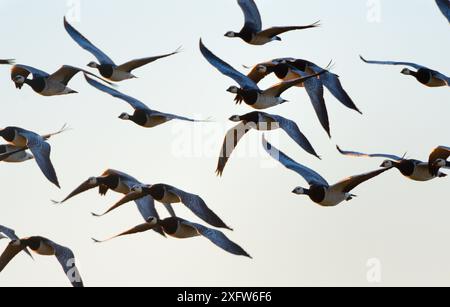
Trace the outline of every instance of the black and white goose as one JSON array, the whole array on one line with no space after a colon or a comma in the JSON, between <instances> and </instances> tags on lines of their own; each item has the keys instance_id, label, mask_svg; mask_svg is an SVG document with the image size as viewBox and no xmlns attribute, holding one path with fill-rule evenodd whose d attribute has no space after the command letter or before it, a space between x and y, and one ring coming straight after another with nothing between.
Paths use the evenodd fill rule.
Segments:
<instances>
[{"instance_id":1,"label":"black and white goose","mask_svg":"<svg viewBox=\"0 0 450 307\"><path fill-rule=\"evenodd\" d=\"M150 109L149 107L142 102L130 96L124 94L114 89L104 85L86 76L87 82L95 88L112 96L127 102L130 106L134 108L134 114L123 113L118 117L123 120L127 120L131 121L140 126L147 128L152 128L173 120L178 120L192 122L206 122L201 120L196 120L180 116L167 113L163 113L155 110Z\"/></svg>"},{"instance_id":2,"label":"black and white goose","mask_svg":"<svg viewBox=\"0 0 450 307\"><path fill-rule=\"evenodd\" d=\"M114 205L103 214L94 214L95 216L100 217L105 215L127 203L150 195L155 200L161 203L169 209L171 204L175 204L182 203L197 216L208 224L218 228L232 229L224 223L222 219L209 208L205 202L200 196L186 192L172 186L165 184L144 185L140 184L133 187L130 193L125 196L124 198ZM176 216L172 209L171 216Z\"/></svg>"},{"instance_id":3,"label":"black and white goose","mask_svg":"<svg viewBox=\"0 0 450 307\"><path fill-rule=\"evenodd\" d=\"M176 217L172 217L161 220L155 217L151 217L146 222L107 240L101 241L93 239L96 243L102 243L119 237L141 233L143 233L160 226L167 235L177 239L187 239L202 236L206 238L214 244L223 250L234 255L252 258L244 249L229 239L225 234L220 231L206 227L202 225L195 223Z\"/></svg>"},{"instance_id":4,"label":"black and white goose","mask_svg":"<svg viewBox=\"0 0 450 307\"><path fill-rule=\"evenodd\" d=\"M57 176L54 168L50 159L51 147L46 141L52 136L59 134L67 130L65 126L56 133L41 136L31 131L16 127L8 127L0 130L0 137L2 137L8 142L14 146L23 149L28 149L31 151L36 162L43 173L48 180L60 188Z\"/></svg>"},{"instance_id":5,"label":"black and white goose","mask_svg":"<svg viewBox=\"0 0 450 307\"><path fill-rule=\"evenodd\" d=\"M361 56L361 59L366 63L370 64L391 65L410 66L418 71L414 71L408 68L405 68L400 72L405 75L412 76L417 79L417 81L428 87L437 87L450 86L450 78L443 74L437 71L428 68L424 66L413 63L405 62L383 61L371 61L367 60Z\"/></svg>"},{"instance_id":6,"label":"black and white goose","mask_svg":"<svg viewBox=\"0 0 450 307\"><path fill-rule=\"evenodd\" d=\"M360 175L349 177L334 185L330 185L323 177L311 169L296 162L273 146L264 139L263 142L264 149L275 159L287 168L297 173L305 179L311 187L309 189L298 187L293 190L293 193L299 195L308 195L312 201L324 207L331 207L339 205L343 202L352 200L356 195L349 193L358 186L363 183L386 172L389 168L382 169Z\"/></svg>"},{"instance_id":7,"label":"black and white goose","mask_svg":"<svg viewBox=\"0 0 450 307\"><path fill-rule=\"evenodd\" d=\"M10 241L14 241L19 239L19 237L18 237L13 229L0 225L0 240L3 239L9 239ZM31 254L27 248L26 247L23 251L27 254L33 259L32 255Z\"/></svg>"},{"instance_id":8,"label":"black and white goose","mask_svg":"<svg viewBox=\"0 0 450 307\"><path fill-rule=\"evenodd\" d=\"M83 282L80 274L76 266L74 253L69 248L59 245L52 241L42 237L37 236L26 238L13 240L0 257L0 274L14 257L22 251L28 248L38 255L47 256L55 256L62 267L66 276L74 287L83 287Z\"/></svg>"},{"instance_id":9,"label":"black and white goose","mask_svg":"<svg viewBox=\"0 0 450 307\"><path fill-rule=\"evenodd\" d=\"M422 182L432 180L432 179L446 177L447 175L439 171L442 168L450 168L450 164L446 161L450 155L450 149L442 146L435 149L429 158L429 162L425 162L413 159L408 159L394 155L386 154L367 154L358 152L341 150L343 149L337 147L340 153L347 156L360 157L387 158L382 164L381 167L388 168L394 167L400 171L402 175L412 180Z\"/></svg>"},{"instance_id":10,"label":"black and white goose","mask_svg":"<svg viewBox=\"0 0 450 307\"><path fill-rule=\"evenodd\" d=\"M28 161L34 159L34 155L28 152L27 148L19 147L12 145L9 144L5 145L0 145L0 162L13 163L20 163ZM45 135L41 136L46 140L50 139L51 137L62 133L67 130L67 125L64 125L58 132Z\"/></svg>"},{"instance_id":11,"label":"black and white goose","mask_svg":"<svg viewBox=\"0 0 450 307\"><path fill-rule=\"evenodd\" d=\"M163 55L133 60L118 66L104 53L87 39L71 25L68 23L66 18L64 18L64 25L67 32L78 45L95 56L100 63L92 62L88 64L89 67L97 69L103 77L111 81L118 82L134 78L137 78L131 72L136 69L156 61L176 54L180 52L180 48L174 52Z\"/></svg>"},{"instance_id":12,"label":"black and white goose","mask_svg":"<svg viewBox=\"0 0 450 307\"><path fill-rule=\"evenodd\" d=\"M321 124L328 134L331 136L329 118L324 97L324 87L328 89L334 97L347 107L361 114L362 113L345 90L340 81L339 76L326 70L320 77L308 79L303 83L295 85L299 87L305 87ZM291 58L281 58L255 65L247 76L256 83L258 83L267 76L273 73L280 79L284 81L291 81L308 75L322 72L324 69L317 65L307 60ZM237 102L243 101L239 94L236 98Z\"/></svg>"},{"instance_id":13,"label":"black and white goose","mask_svg":"<svg viewBox=\"0 0 450 307\"><path fill-rule=\"evenodd\" d=\"M283 117L255 111L242 116L236 115L233 116L229 119L234 122L238 122L238 125L230 129L226 135L221 151L218 164L217 171L218 176L222 176L226 165L234 150L243 136L253 129L259 131L269 131L279 129L283 130L302 148L307 152L319 158L320 158L309 141L300 130L296 123Z\"/></svg>"},{"instance_id":14,"label":"black and white goose","mask_svg":"<svg viewBox=\"0 0 450 307\"><path fill-rule=\"evenodd\" d=\"M273 41L281 41L280 35L287 32L295 30L303 30L320 26L319 22L310 25L304 26L273 27L265 30L262 27L262 21L260 13L254 0L237 0L238 3L244 14L245 20L245 24L239 33L231 31L227 32L224 36L231 38L240 38L246 42L253 45L264 45Z\"/></svg>"},{"instance_id":15,"label":"black and white goose","mask_svg":"<svg viewBox=\"0 0 450 307\"><path fill-rule=\"evenodd\" d=\"M292 87L305 82L305 81L316 77L326 72L325 69L321 72L302 78L291 80L286 82L282 82L266 90L261 90L255 82L245 75L241 73L215 55L208 49L206 47L200 39L200 50L207 61L223 74L231 78L238 83L240 87L232 86L228 89L228 92L239 95L245 103L253 108L258 110L265 109L285 103L288 101L280 97L283 93Z\"/></svg>"},{"instance_id":16,"label":"black and white goose","mask_svg":"<svg viewBox=\"0 0 450 307\"><path fill-rule=\"evenodd\" d=\"M68 84L73 77L80 72L83 72L97 78L97 76L82 69L76 67L65 65L63 66L57 71L51 75L38 69L24 65L16 65L12 67L11 74L11 78L18 89L22 89L23 85L26 84L30 86L35 92L43 96L54 96L71 94L78 93L67 86ZM33 75L33 79L28 79L29 74Z\"/></svg>"},{"instance_id":17,"label":"black and white goose","mask_svg":"<svg viewBox=\"0 0 450 307\"><path fill-rule=\"evenodd\" d=\"M15 63L15 60L11 59L0 59L0 64L3 65L11 65Z\"/></svg>"},{"instance_id":18,"label":"black and white goose","mask_svg":"<svg viewBox=\"0 0 450 307\"><path fill-rule=\"evenodd\" d=\"M132 188L137 185L143 184L135 178L123 172L112 169L107 169L103 174L98 177L91 177L84 182L72 192L64 199L58 202L54 201L55 204L62 204L76 196L92 189L98 188L99 195L105 196L109 190L111 190L117 193L126 195L130 193ZM150 217L159 217L158 213L155 208L155 203L153 198L149 195L135 200L138 209L145 221ZM157 229L159 233L163 234L161 230ZM169 208L170 212L174 209Z\"/></svg>"},{"instance_id":19,"label":"black and white goose","mask_svg":"<svg viewBox=\"0 0 450 307\"><path fill-rule=\"evenodd\" d=\"M450 23L450 0L436 0L436 3L444 16L446 17L449 23Z\"/></svg>"}]
</instances>

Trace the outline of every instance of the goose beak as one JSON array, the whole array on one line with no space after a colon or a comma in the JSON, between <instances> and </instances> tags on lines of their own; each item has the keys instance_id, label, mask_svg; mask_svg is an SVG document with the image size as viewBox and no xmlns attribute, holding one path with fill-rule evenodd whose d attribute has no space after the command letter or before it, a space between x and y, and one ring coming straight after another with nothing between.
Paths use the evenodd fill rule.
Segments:
<instances>
[{"instance_id":1,"label":"goose beak","mask_svg":"<svg viewBox=\"0 0 450 307\"><path fill-rule=\"evenodd\" d=\"M24 84L16 83L15 82L16 89L22 89L23 85Z\"/></svg>"}]
</instances>

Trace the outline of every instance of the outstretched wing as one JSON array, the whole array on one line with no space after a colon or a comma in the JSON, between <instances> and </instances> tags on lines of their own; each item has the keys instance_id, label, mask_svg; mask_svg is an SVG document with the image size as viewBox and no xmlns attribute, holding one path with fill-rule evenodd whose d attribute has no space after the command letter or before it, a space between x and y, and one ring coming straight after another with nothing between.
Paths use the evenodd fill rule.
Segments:
<instances>
[{"instance_id":1,"label":"outstretched wing","mask_svg":"<svg viewBox=\"0 0 450 307\"><path fill-rule=\"evenodd\" d=\"M322 81L322 76L327 74L325 73L319 78L312 78L304 82L304 86L312 104L316 114L322 126L327 133L330 138L331 136L330 122L329 119L328 112L324 97L324 89ZM291 70L300 76L304 77L308 74L292 66ZM323 71L321 68L319 71Z\"/></svg>"},{"instance_id":2,"label":"outstretched wing","mask_svg":"<svg viewBox=\"0 0 450 307\"><path fill-rule=\"evenodd\" d=\"M342 154L347 156L358 157L368 157L381 158L385 158L390 159L394 161L400 161L404 159L400 157L395 155L385 154L367 154L358 152L350 151L346 151L342 150L338 145L337 147L338 151Z\"/></svg>"},{"instance_id":3,"label":"outstretched wing","mask_svg":"<svg viewBox=\"0 0 450 307\"><path fill-rule=\"evenodd\" d=\"M202 225L182 220L182 223L188 226L195 228L199 233L210 241L217 246L225 251L234 255L247 257L252 258L244 249L237 244L230 240L225 234L220 231L206 227Z\"/></svg>"},{"instance_id":4,"label":"outstretched wing","mask_svg":"<svg viewBox=\"0 0 450 307\"><path fill-rule=\"evenodd\" d=\"M110 85L114 84L102 78L98 77L98 76L83 69L68 65L63 65L59 70L52 74L49 78L54 81L61 83L67 86L70 81L77 73L82 72L86 75L88 75L96 78Z\"/></svg>"},{"instance_id":5,"label":"outstretched wing","mask_svg":"<svg viewBox=\"0 0 450 307\"><path fill-rule=\"evenodd\" d=\"M45 240L45 243L51 246L55 251L55 256L62 267L67 277L71 283L73 287L83 287L83 282L80 274L76 266L75 257L73 251L68 248L57 244L49 240Z\"/></svg>"},{"instance_id":6,"label":"outstretched wing","mask_svg":"<svg viewBox=\"0 0 450 307\"><path fill-rule=\"evenodd\" d=\"M301 84L310 79L315 78L326 72L326 70L322 70L321 72L307 76L308 77L294 79L289 81L285 81L278 84L272 87L265 91L263 92L267 95L273 96L274 97L278 97L287 90L294 86Z\"/></svg>"},{"instance_id":7,"label":"outstretched wing","mask_svg":"<svg viewBox=\"0 0 450 307\"><path fill-rule=\"evenodd\" d=\"M309 25L303 26L297 26L277 27L273 27L263 31L258 34L262 36L271 38L275 37L284 33L296 30L301 30L318 27L320 26L320 22L318 21L314 23Z\"/></svg>"},{"instance_id":8,"label":"outstretched wing","mask_svg":"<svg viewBox=\"0 0 450 307\"><path fill-rule=\"evenodd\" d=\"M238 0L238 3L240 7L244 14L245 20L245 24L243 29L244 31L246 30L251 32L256 33L260 32L262 29L262 21L260 13L254 0Z\"/></svg>"},{"instance_id":9,"label":"outstretched wing","mask_svg":"<svg viewBox=\"0 0 450 307\"><path fill-rule=\"evenodd\" d=\"M14 230L4 226L0 225L0 234L3 234L12 241L19 240L19 238L16 234ZM31 254L27 248L25 248L24 251L32 258L33 258Z\"/></svg>"},{"instance_id":10,"label":"outstretched wing","mask_svg":"<svg viewBox=\"0 0 450 307\"><path fill-rule=\"evenodd\" d=\"M64 19L64 26L69 35L77 42L80 46L81 47L89 52L94 55L101 64L107 64L115 66L115 63L104 53L86 38L78 31L71 25L69 23L65 17Z\"/></svg>"},{"instance_id":11,"label":"outstretched wing","mask_svg":"<svg viewBox=\"0 0 450 307\"><path fill-rule=\"evenodd\" d=\"M273 115L268 115L276 122L277 122L281 129L283 129L297 144L307 152L315 156L320 159L320 156L318 155L309 141L306 137L300 130L297 124L293 121L285 118L281 116Z\"/></svg>"},{"instance_id":12,"label":"outstretched wing","mask_svg":"<svg viewBox=\"0 0 450 307\"><path fill-rule=\"evenodd\" d=\"M146 232L155 228L155 226L154 226L149 223L144 223L130 229L117 235L105 240L100 240L94 239L92 240L96 243L103 243L119 237L141 233Z\"/></svg>"},{"instance_id":13,"label":"outstretched wing","mask_svg":"<svg viewBox=\"0 0 450 307\"><path fill-rule=\"evenodd\" d=\"M200 48L201 52L207 61L223 74L233 79L239 84L241 88L248 89L259 90L259 89L255 82L243 74L239 72L230 65L225 62L212 53L203 43L200 39Z\"/></svg>"},{"instance_id":14,"label":"outstretched wing","mask_svg":"<svg viewBox=\"0 0 450 307\"><path fill-rule=\"evenodd\" d=\"M62 204L74 197L89 190L93 189L99 186L98 184L93 184L92 185L91 180L87 180L84 182L66 197L66 198L59 202L53 202L56 204Z\"/></svg>"},{"instance_id":15,"label":"outstretched wing","mask_svg":"<svg viewBox=\"0 0 450 307\"><path fill-rule=\"evenodd\" d=\"M34 156L37 163L39 167L47 179L54 184L59 188L60 188L56 172L50 159L51 150L51 146L45 142L44 138L32 132L23 130L20 134L27 139L27 146L30 150Z\"/></svg>"},{"instance_id":16,"label":"outstretched wing","mask_svg":"<svg viewBox=\"0 0 450 307\"><path fill-rule=\"evenodd\" d=\"M414 63L408 62L404 62L386 61L380 61L366 60L364 57L360 56L361 60L365 62L366 63L370 64L389 65L395 65L408 66L412 67L416 69L427 68L425 67Z\"/></svg>"},{"instance_id":17,"label":"outstretched wing","mask_svg":"<svg viewBox=\"0 0 450 307\"><path fill-rule=\"evenodd\" d=\"M10 263L13 258L23 250L24 250L25 246L21 245L16 246L11 242L0 257L0 273L3 271L6 266Z\"/></svg>"},{"instance_id":18,"label":"outstretched wing","mask_svg":"<svg viewBox=\"0 0 450 307\"><path fill-rule=\"evenodd\" d=\"M204 221L213 226L219 228L232 229L224 223L221 218L216 215L206 204L200 196L188 193L174 187L167 186L169 192L173 193L180 198L182 203L187 207L196 215Z\"/></svg>"},{"instance_id":19,"label":"outstretched wing","mask_svg":"<svg viewBox=\"0 0 450 307\"><path fill-rule=\"evenodd\" d=\"M354 189L361 184L375 177L376 177L389 170L393 168L392 167L390 168L385 168L371 172L356 176L350 177L344 180L333 186L333 188L334 188L344 193L348 193Z\"/></svg>"},{"instance_id":20,"label":"outstretched wing","mask_svg":"<svg viewBox=\"0 0 450 307\"><path fill-rule=\"evenodd\" d=\"M436 2L439 8L443 14L447 19L450 24L450 0L436 0Z\"/></svg>"},{"instance_id":21,"label":"outstretched wing","mask_svg":"<svg viewBox=\"0 0 450 307\"><path fill-rule=\"evenodd\" d=\"M320 185L328 187L329 186L328 182L317 173L311 169L296 162L285 154L272 145L263 137L263 147L274 159L278 161L287 168L295 172L301 176L307 181L309 185Z\"/></svg>"},{"instance_id":22,"label":"outstretched wing","mask_svg":"<svg viewBox=\"0 0 450 307\"><path fill-rule=\"evenodd\" d=\"M180 48L175 51L171 53L158 56L149 57L140 59L136 59L123 64L117 67L117 69L121 71L125 71L131 73L133 70L141 67L156 61L163 58L169 57L173 55L178 54L181 50Z\"/></svg>"},{"instance_id":23,"label":"outstretched wing","mask_svg":"<svg viewBox=\"0 0 450 307\"><path fill-rule=\"evenodd\" d=\"M124 94L112 88L102 84L99 82L89 77L85 74L85 77L88 83L92 86L103 92L104 92L114 97L122 100L125 101L135 109L150 110L150 108L146 105L140 101L130 96Z\"/></svg>"},{"instance_id":24,"label":"outstretched wing","mask_svg":"<svg viewBox=\"0 0 450 307\"><path fill-rule=\"evenodd\" d=\"M45 72L30 66L22 65L14 65L11 70L11 79L13 80L18 76L22 76L26 79L31 73L33 76L33 78L46 78L50 76L49 74Z\"/></svg>"},{"instance_id":25,"label":"outstretched wing","mask_svg":"<svg viewBox=\"0 0 450 307\"><path fill-rule=\"evenodd\" d=\"M246 126L242 121L241 123L229 130L226 135L224 141L221 151L216 172L218 176L222 176L226 165L231 156L231 155L244 135L252 129Z\"/></svg>"}]
</instances>

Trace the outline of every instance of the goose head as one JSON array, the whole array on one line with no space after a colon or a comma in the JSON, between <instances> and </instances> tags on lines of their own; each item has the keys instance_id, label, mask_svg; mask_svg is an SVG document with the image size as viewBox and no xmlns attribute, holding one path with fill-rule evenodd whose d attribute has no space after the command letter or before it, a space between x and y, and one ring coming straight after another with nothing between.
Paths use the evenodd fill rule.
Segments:
<instances>
[{"instance_id":1,"label":"goose head","mask_svg":"<svg viewBox=\"0 0 450 307\"><path fill-rule=\"evenodd\" d=\"M401 72L402 74L407 75L412 75L413 74L411 70L407 68L404 68Z\"/></svg>"},{"instance_id":2,"label":"goose head","mask_svg":"<svg viewBox=\"0 0 450 307\"><path fill-rule=\"evenodd\" d=\"M256 68L259 73L265 74L268 70L268 69L266 65L258 65Z\"/></svg>"},{"instance_id":3,"label":"goose head","mask_svg":"<svg viewBox=\"0 0 450 307\"><path fill-rule=\"evenodd\" d=\"M25 83L26 82L26 78L25 77L21 75L18 75L14 77L13 80L17 89L21 89Z\"/></svg>"},{"instance_id":4,"label":"goose head","mask_svg":"<svg viewBox=\"0 0 450 307\"><path fill-rule=\"evenodd\" d=\"M87 66L91 68L98 68L100 65L95 62L91 61L93 62L90 62Z\"/></svg>"},{"instance_id":5,"label":"goose head","mask_svg":"<svg viewBox=\"0 0 450 307\"><path fill-rule=\"evenodd\" d=\"M291 192L297 195L306 195L308 194L308 190L302 187L297 187Z\"/></svg>"},{"instance_id":6,"label":"goose head","mask_svg":"<svg viewBox=\"0 0 450 307\"><path fill-rule=\"evenodd\" d=\"M130 115L126 113L122 113L119 117L119 119L126 120L130 120L131 118L131 116Z\"/></svg>"},{"instance_id":7,"label":"goose head","mask_svg":"<svg viewBox=\"0 0 450 307\"><path fill-rule=\"evenodd\" d=\"M154 217L150 217L145 221L152 226L156 226L158 223L158 218Z\"/></svg>"},{"instance_id":8,"label":"goose head","mask_svg":"<svg viewBox=\"0 0 450 307\"><path fill-rule=\"evenodd\" d=\"M231 38L235 38L239 36L239 34L233 31L228 31L225 35L225 37Z\"/></svg>"},{"instance_id":9,"label":"goose head","mask_svg":"<svg viewBox=\"0 0 450 307\"><path fill-rule=\"evenodd\" d=\"M228 92L232 93L233 94L238 94L240 89L236 86L232 86L228 88L227 91Z\"/></svg>"},{"instance_id":10,"label":"goose head","mask_svg":"<svg viewBox=\"0 0 450 307\"><path fill-rule=\"evenodd\" d=\"M380 167L385 168L391 168L395 166L395 162L390 160L385 160L381 165Z\"/></svg>"},{"instance_id":11,"label":"goose head","mask_svg":"<svg viewBox=\"0 0 450 307\"><path fill-rule=\"evenodd\" d=\"M229 120L235 122L239 122L241 121L241 117L238 115L233 115L233 116L229 118Z\"/></svg>"},{"instance_id":12,"label":"goose head","mask_svg":"<svg viewBox=\"0 0 450 307\"><path fill-rule=\"evenodd\" d=\"M433 166L440 168L442 168L446 166L447 165L447 161L443 159L440 159L436 160L433 164Z\"/></svg>"},{"instance_id":13,"label":"goose head","mask_svg":"<svg viewBox=\"0 0 450 307\"><path fill-rule=\"evenodd\" d=\"M88 179L89 184L92 185L97 185L99 181L97 177L92 177Z\"/></svg>"}]
</instances>

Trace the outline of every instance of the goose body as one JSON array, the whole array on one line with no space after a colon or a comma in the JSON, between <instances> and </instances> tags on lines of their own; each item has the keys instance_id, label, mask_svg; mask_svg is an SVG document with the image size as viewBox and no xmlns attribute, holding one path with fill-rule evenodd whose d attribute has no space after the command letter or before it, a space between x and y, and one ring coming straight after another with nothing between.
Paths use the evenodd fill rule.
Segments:
<instances>
[{"instance_id":1,"label":"goose body","mask_svg":"<svg viewBox=\"0 0 450 307\"><path fill-rule=\"evenodd\" d=\"M245 18L245 24L241 31L237 33L232 31L227 32L224 36L231 38L240 38L249 44L254 45L263 45L275 41L281 41L280 35L287 32L297 30L301 30L318 27L319 23L317 22L313 24L305 26L274 27L264 30L262 28L262 22L260 13L254 0L238 0L237 2L244 14Z\"/></svg>"},{"instance_id":2,"label":"goose body","mask_svg":"<svg viewBox=\"0 0 450 307\"><path fill-rule=\"evenodd\" d=\"M186 192L172 186L165 184L144 185L138 184L133 187L130 193L126 195L118 202L102 214L94 214L94 216L100 217L105 215L132 201L138 200L144 197L150 196L155 200L163 204L168 210L172 217L177 217L171 205L180 203L184 205L202 220L211 225L218 228L223 228L231 230L219 216L210 209L206 203L200 196Z\"/></svg>"},{"instance_id":3,"label":"goose body","mask_svg":"<svg viewBox=\"0 0 450 307\"><path fill-rule=\"evenodd\" d=\"M425 162L413 159L405 159L404 157L388 154L369 154L352 151L346 151L337 146L337 148L340 153L347 156L357 157L388 158L382 163L381 167L388 168L396 168L404 176L414 181L424 182L438 178L442 178L448 176L439 170L442 168L450 168L450 164L446 161L450 155L450 148L445 146L439 146L430 155L429 162Z\"/></svg>"},{"instance_id":4,"label":"goose body","mask_svg":"<svg viewBox=\"0 0 450 307\"><path fill-rule=\"evenodd\" d=\"M14 65L11 70L11 79L15 84L17 89L22 89L23 85L26 84L30 86L37 94L44 96L57 96L78 93L67 86L68 84L73 77L80 72L83 72L97 78L98 77L82 69L75 67L66 65L61 67L60 69L51 75L45 72L30 66L22 65ZM34 79L27 79L31 74Z\"/></svg>"},{"instance_id":5,"label":"goose body","mask_svg":"<svg viewBox=\"0 0 450 307\"><path fill-rule=\"evenodd\" d=\"M321 175L309 168L296 162L292 159L269 143L263 137L263 145L265 150L275 159L287 168L295 172L304 178L308 183L310 187L309 189L298 187L293 190L293 193L299 195L307 195L314 202L323 207L333 207L338 205L345 201L350 201L356 196L350 193L350 192L361 184L382 174L392 168L385 168L360 175L349 177L331 186Z\"/></svg>"},{"instance_id":6,"label":"goose body","mask_svg":"<svg viewBox=\"0 0 450 307\"><path fill-rule=\"evenodd\" d=\"M174 55L180 52L180 48L174 52L167 54L139 59L135 59L120 65L116 65L113 60L109 57L92 43L77 30L64 18L64 26L67 32L78 45L95 56L100 63L92 62L88 64L89 67L97 69L102 76L107 79L114 82L118 82L135 78L137 77L131 72L136 69L154 62L160 59Z\"/></svg>"},{"instance_id":7,"label":"goose body","mask_svg":"<svg viewBox=\"0 0 450 307\"><path fill-rule=\"evenodd\" d=\"M305 87L305 88L319 120L322 126L330 137L331 136L330 125L326 103L324 97L324 88L328 89L335 98L348 108L362 114L362 113L353 101L341 84L339 76L330 72L311 62L306 60L291 58L281 58L254 65L247 77L257 84L267 76L273 73L284 82L291 82L296 79L323 72L319 77L309 79L296 85L298 87ZM239 103L243 100L239 94L234 101Z\"/></svg>"},{"instance_id":8,"label":"goose body","mask_svg":"<svg viewBox=\"0 0 450 307\"><path fill-rule=\"evenodd\" d=\"M196 120L172 114L167 113L163 113L155 110L150 109L147 105L140 101L130 96L124 94L110 87L104 85L92 79L87 76L85 76L88 83L95 88L114 97L126 102L135 110L133 114L122 113L119 117L120 119L134 122L136 124L142 127L148 128L152 128L163 124L173 120L177 120L191 122L205 122L201 120Z\"/></svg>"},{"instance_id":9,"label":"goose body","mask_svg":"<svg viewBox=\"0 0 450 307\"><path fill-rule=\"evenodd\" d=\"M159 227L169 236L178 239L188 239L202 236L209 240L212 243L223 250L231 254L239 256L251 257L244 249L232 241L222 232L196 223L193 223L178 217L172 217L161 220L159 218L151 217L143 224L139 225L109 239L102 241L94 239L94 242L99 243L105 242L116 238L146 232L155 228L155 227Z\"/></svg>"},{"instance_id":10,"label":"goose body","mask_svg":"<svg viewBox=\"0 0 450 307\"><path fill-rule=\"evenodd\" d=\"M22 251L29 249L35 253L42 256L55 256L63 269L64 273L71 283L73 287L83 287L83 282L75 263L75 257L73 252L69 248L59 245L52 241L43 237L37 236L26 238L13 240L0 257L0 272L2 272L15 256Z\"/></svg>"},{"instance_id":11,"label":"goose body","mask_svg":"<svg viewBox=\"0 0 450 307\"><path fill-rule=\"evenodd\" d=\"M230 118L231 121L239 123L237 125L229 130L226 135L222 147L216 172L220 176L222 176L226 165L232 154L239 142L250 130L265 131L270 131L280 129L284 131L304 150L310 154L320 158L307 138L300 130L298 126L295 122L280 116L261 112L252 112L241 116L235 115Z\"/></svg>"},{"instance_id":12,"label":"goose body","mask_svg":"<svg viewBox=\"0 0 450 307\"><path fill-rule=\"evenodd\" d=\"M252 79L238 71L211 52L200 39L200 50L205 59L221 73L231 78L240 85L238 86L232 86L226 91L235 94L242 98L236 102L240 103L243 101L252 108L259 110L267 109L288 102L280 96L289 89L297 85L313 79L325 73L327 70L323 70L317 73L290 81L280 83L266 90L261 90Z\"/></svg>"},{"instance_id":13,"label":"goose body","mask_svg":"<svg viewBox=\"0 0 450 307\"><path fill-rule=\"evenodd\" d=\"M404 68L401 72L402 74L414 77L417 81L424 85L428 87L441 87L450 86L450 78L443 74L435 70L430 69L424 66L418 64L407 62L381 61L373 61L367 60L361 56L360 58L366 63L371 64L403 66L407 66L417 70L415 71L409 68Z\"/></svg>"},{"instance_id":14,"label":"goose body","mask_svg":"<svg viewBox=\"0 0 450 307\"><path fill-rule=\"evenodd\" d=\"M135 178L123 172L112 169L108 169L101 175L97 177L91 177L84 182L61 201L53 203L58 204L63 204L74 197L79 195L92 189L98 188L99 194L103 196L107 194L109 190L113 191L120 194L126 195L130 193L132 188L137 185L142 185L142 183ZM154 200L150 195L134 200L140 213L144 220L150 217L159 217L158 211L157 213ZM161 229L154 229L161 234L162 234ZM167 208L172 210L171 208Z\"/></svg>"},{"instance_id":15,"label":"goose body","mask_svg":"<svg viewBox=\"0 0 450 307\"><path fill-rule=\"evenodd\" d=\"M51 146L46 142L50 137L61 133L65 131L65 127L56 133L42 136L37 134L34 132L17 127L6 127L0 131L0 136L4 138L8 142L15 147L21 148L24 150L29 149L32 153L35 160L45 177L59 188L60 187L58 179L54 168L50 158L51 150ZM30 156L25 153L25 158Z\"/></svg>"}]
</instances>

